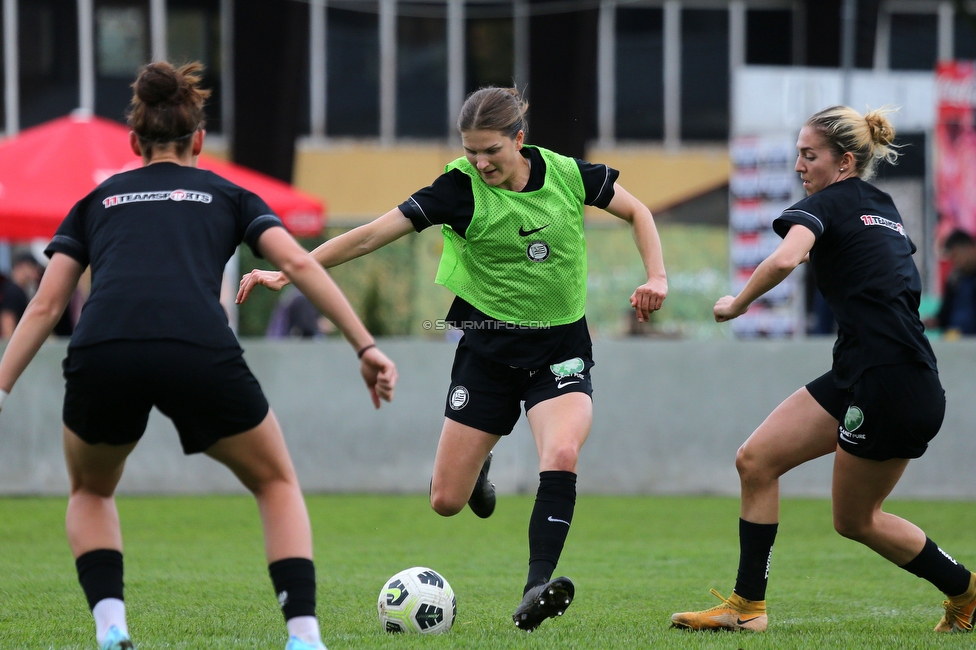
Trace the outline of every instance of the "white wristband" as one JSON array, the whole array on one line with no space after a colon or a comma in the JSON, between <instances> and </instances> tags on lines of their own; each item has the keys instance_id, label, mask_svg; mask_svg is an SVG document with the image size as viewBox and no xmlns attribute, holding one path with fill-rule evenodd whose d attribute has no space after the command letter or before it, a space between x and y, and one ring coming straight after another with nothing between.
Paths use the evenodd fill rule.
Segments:
<instances>
[{"instance_id":1,"label":"white wristband","mask_svg":"<svg viewBox=\"0 0 976 650\"><path fill-rule=\"evenodd\" d=\"M2 405L4 401L9 394L8 392L3 390L4 389L0 389L0 408L2 408Z\"/></svg>"}]
</instances>

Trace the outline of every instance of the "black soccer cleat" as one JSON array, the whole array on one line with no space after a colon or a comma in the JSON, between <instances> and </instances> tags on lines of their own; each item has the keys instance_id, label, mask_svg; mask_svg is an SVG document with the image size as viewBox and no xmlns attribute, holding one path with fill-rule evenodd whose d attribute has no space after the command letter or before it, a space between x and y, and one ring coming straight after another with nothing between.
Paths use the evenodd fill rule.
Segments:
<instances>
[{"instance_id":1,"label":"black soccer cleat","mask_svg":"<svg viewBox=\"0 0 976 650\"><path fill-rule=\"evenodd\" d=\"M525 594L521 603L513 615L513 621L519 629L530 632L534 630L546 619L561 616L569 606L574 598L575 590L573 582L568 577L560 577L532 588Z\"/></svg>"},{"instance_id":2,"label":"black soccer cleat","mask_svg":"<svg viewBox=\"0 0 976 650\"><path fill-rule=\"evenodd\" d=\"M489 452L481 470L473 491L468 501L468 505L474 514L483 519L491 516L495 510L496 502L495 486L488 481L487 477L490 467L492 459L492 452Z\"/></svg>"}]
</instances>

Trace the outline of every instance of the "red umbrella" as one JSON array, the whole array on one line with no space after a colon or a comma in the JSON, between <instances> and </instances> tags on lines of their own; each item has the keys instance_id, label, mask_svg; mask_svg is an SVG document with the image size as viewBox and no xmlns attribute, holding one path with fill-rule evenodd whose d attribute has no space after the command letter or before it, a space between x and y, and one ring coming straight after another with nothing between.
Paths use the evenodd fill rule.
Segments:
<instances>
[{"instance_id":1,"label":"red umbrella","mask_svg":"<svg viewBox=\"0 0 976 650\"><path fill-rule=\"evenodd\" d=\"M0 142L0 239L12 241L51 238L67 213L75 203L112 174L140 167L142 161L131 152L128 136L129 129L118 123L97 117L73 114L25 130L16 136ZM323 202L278 180L241 166L200 155L198 167L211 170L230 181L258 194L283 221L292 233L298 236L314 236L320 234L325 224L325 208Z\"/></svg>"}]
</instances>

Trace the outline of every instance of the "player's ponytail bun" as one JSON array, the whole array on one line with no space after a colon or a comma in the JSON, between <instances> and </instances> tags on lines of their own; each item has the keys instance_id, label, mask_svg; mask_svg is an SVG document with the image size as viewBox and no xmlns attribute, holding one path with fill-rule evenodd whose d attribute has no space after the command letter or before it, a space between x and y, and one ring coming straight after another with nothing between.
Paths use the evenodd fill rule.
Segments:
<instances>
[{"instance_id":1,"label":"player's ponytail bun","mask_svg":"<svg viewBox=\"0 0 976 650\"><path fill-rule=\"evenodd\" d=\"M127 118L129 125L139 138L145 155L150 155L154 146L175 144L178 155L182 155L190 145L190 136L204 125L204 104L211 91L199 87L203 65L197 61L175 68L168 62L162 61L151 63L143 67L132 86L133 96Z\"/></svg>"},{"instance_id":2,"label":"player's ponytail bun","mask_svg":"<svg viewBox=\"0 0 976 650\"><path fill-rule=\"evenodd\" d=\"M868 126L874 145L872 154L875 161L884 160L891 164L896 164L899 153L894 143L895 135L895 130L886 114L894 109L886 108L876 109L865 114L865 120Z\"/></svg>"},{"instance_id":3,"label":"player's ponytail bun","mask_svg":"<svg viewBox=\"0 0 976 650\"><path fill-rule=\"evenodd\" d=\"M879 109L867 112L864 117L870 131L873 140L877 145L884 146L890 146L894 141L895 131L886 115L891 109Z\"/></svg>"},{"instance_id":4,"label":"player's ponytail bun","mask_svg":"<svg viewBox=\"0 0 976 650\"><path fill-rule=\"evenodd\" d=\"M875 174L877 162L884 160L890 164L896 164L899 155L898 146L894 144L895 129L886 115L896 109L885 107L869 111L864 117L856 111L846 106L833 106L818 112L806 122L819 132L838 158L848 151L854 156L856 175L864 180L870 180Z\"/></svg>"}]
</instances>

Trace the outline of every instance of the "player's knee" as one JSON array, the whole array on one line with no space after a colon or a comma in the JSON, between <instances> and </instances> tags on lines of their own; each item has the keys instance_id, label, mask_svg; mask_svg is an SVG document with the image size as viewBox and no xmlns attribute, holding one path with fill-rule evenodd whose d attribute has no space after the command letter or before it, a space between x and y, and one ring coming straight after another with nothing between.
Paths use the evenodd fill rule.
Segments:
<instances>
[{"instance_id":1,"label":"player's knee","mask_svg":"<svg viewBox=\"0 0 976 650\"><path fill-rule=\"evenodd\" d=\"M77 498L85 498L110 499L114 497L115 483L97 481L81 481L73 482L70 491L70 497Z\"/></svg>"},{"instance_id":2,"label":"player's knee","mask_svg":"<svg viewBox=\"0 0 976 650\"><path fill-rule=\"evenodd\" d=\"M262 471L247 473L239 473L238 477L246 488L258 499L269 498L292 492L302 493L297 478L293 471L288 471L288 468L266 468Z\"/></svg>"},{"instance_id":3,"label":"player's knee","mask_svg":"<svg viewBox=\"0 0 976 650\"><path fill-rule=\"evenodd\" d=\"M840 513L834 513L833 519L833 523L835 531L842 536L848 539L861 542L867 539L871 527L870 520L859 517L847 515Z\"/></svg>"},{"instance_id":4,"label":"player's knee","mask_svg":"<svg viewBox=\"0 0 976 650\"><path fill-rule=\"evenodd\" d=\"M579 455L579 448L575 445L567 443L559 445L549 450L541 460L541 465L550 470L576 472Z\"/></svg>"},{"instance_id":5,"label":"player's knee","mask_svg":"<svg viewBox=\"0 0 976 650\"><path fill-rule=\"evenodd\" d=\"M115 473L78 472L70 472L70 497L82 497L108 499L113 497L120 475Z\"/></svg>"},{"instance_id":6,"label":"player's knee","mask_svg":"<svg viewBox=\"0 0 976 650\"><path fill-rule=\"evenodd\" d=\"M735 461L735 467L741 479L746 481L760 478L762 474L763 468L756 455L748 444L744 444L737 449Z\"/></svg>"},{"instance_id":7,"label":"player's knee","mask_svg":"<svg viewBox=\"0 0 976 650\"><path fill-rule=\"evenodd\" d=\"M442 490L438 490L432 487L430 495L430 504L432 509L438 514L445 517L457 514L462 510L468 499L462 499L454 495L449 494Z\"/></svg>"}]
</instances>

